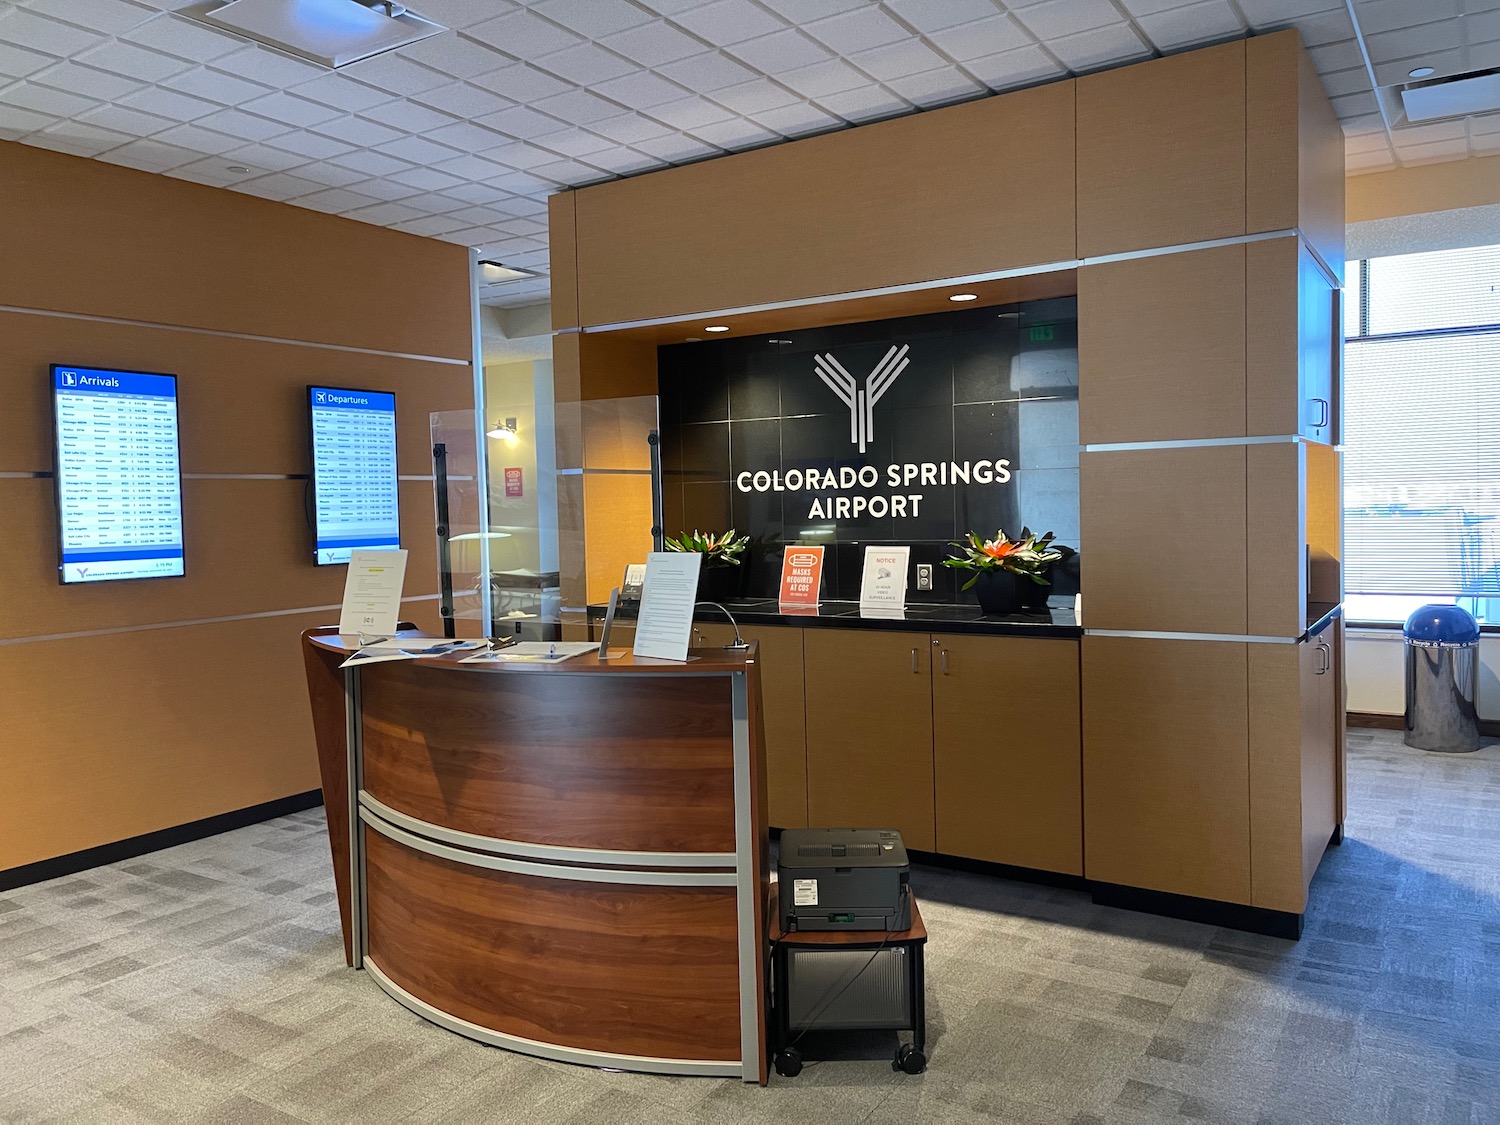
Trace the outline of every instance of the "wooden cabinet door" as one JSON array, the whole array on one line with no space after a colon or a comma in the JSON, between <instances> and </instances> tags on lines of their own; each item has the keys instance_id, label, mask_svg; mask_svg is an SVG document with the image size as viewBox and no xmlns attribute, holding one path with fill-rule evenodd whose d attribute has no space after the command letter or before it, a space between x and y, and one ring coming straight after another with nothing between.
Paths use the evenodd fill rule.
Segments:
<instances>
[{"instance_id":1,"label":"wooden cabinet door","mask_svg":"<svg viewBox=\"0 0 1500 1125\"><path fill-rule=\"evenodd\" d=\"M758 642L766 759L768 823L776 828L796 828L808 826L807 797L806 722L803 675L803 629L795 627L775 626L741 626L743 640ZM694 648L722 645L732 641L733 629L727 624L695 623L692 639Z\"/></svg>"},{"instance_id":2,"label":"wooden cabinet door","mask_svg":"<svg viewBox=\"0 0 1500 1125\"><path fill-rule=\"evenodd\" d=\"M941 635L933 637L932 660L936 846L940 853L1029 868L1079 875L1083 873L1079 643L1069 639Z\"/></svg>"},{"instance_id":3,"label":"wooden cabinet door","mask_svg":"<svg viewBox=\"0 0 1500 1125\"><path fill-rule=\"evenodd\" d=\"M1301 787L1303 876L1304 886L1312 879L1338 821L1339 781L1338 775L1341 758L1338 747L1342 693L1339 682L1342 663L1335 651L1338 638L1336 627L1332 626L1301 644Z\"/></svg>"},{"instance_id":4,"label":"wooden cabinet door","mask_svg":"<svg viewBox=\"0 0 1500 1125\"><path fill-rule=\"evenodd\" d=\"M804 629L809 824L816 827L899 828L909 849L935 851L933 788L932 692L929 651L932 647L928 634L820 628Z\"/></svg>"}]
</instances>

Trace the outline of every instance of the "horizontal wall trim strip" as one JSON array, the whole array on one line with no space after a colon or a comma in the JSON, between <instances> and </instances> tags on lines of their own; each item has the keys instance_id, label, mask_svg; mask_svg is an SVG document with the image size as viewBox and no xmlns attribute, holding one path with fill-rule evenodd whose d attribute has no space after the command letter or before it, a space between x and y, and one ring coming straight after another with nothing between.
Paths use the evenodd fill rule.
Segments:
<instances>
[{"instance_id":1,"label":"horizontal wall trim strip","mask_svg":"<svg viewBox=\"0 0 1500 1125\"><path fill-rule=\"evenodd\" d=\"M1124 637L1145 639L1186 640L1294 645L1300 642L1298 637L1290 637L1205 633L1132 630L1106 630L1085 628L1084 633L1090 636Z\"/></svg>"},{"instance_id":2,"label":"horizontal wall trim strip","mask_svg":"<svg viewBox=\"0 0 1500 1125\"><path fill-rule=\"evenodd\" d=\"M1305 439L1298 435L1276 435L1272 436L1258 436L1169 440L1088 444L1080 446L1080 452L1106 452L1184 448L1191 448L1294 443Z\"/></svg>"},{"instance_id":3,"label":"horizontal wall trim strip","mask_svg":"<svg viewBox=\"0 0 1500 1125\"><path fill-rule=\"evenodd\" d=\"M310 474L269 474L241 473L181 473L183 479L217 480L222 479L265 480L310 480Z\"/></svg>"},{"instance_id":4,"label":"horizontal wall trim strip","mask_svg":"<svg viewBox=\"0 0 1500 1125\"><path fill-rule=\"evenodd\" d=\"M51 479L54 474L50 471L18 471L8 472L0 472L0 479Z\"/></svg>"},{"instance_id":5,"label":"horizontal wall trim strip","mask_svg":"<svg viewBox=\"0 0 1500 1125\"><path fill-rule=\"evenodd\" d=\"M621 469L599 468L568 468L556 470L557 476L606 475L626 475L651 476L651 469Z\"/></svg>"},{"instance_id":6,"label":"horizontal wall trim strip","mask_svg":"<svg viewBox=\"0 0 1500 1125\"><path fill-rule=\"evenodd\" d=\"M740 1060L727 1061L672 1059L609 1053L548 1043L495 1031L446 1012L408 992L384 973L373 959L366 955L362 966L385 992L407 1009L427 1020L452 1032L489 1045L533 1056L596 1068L617 1069L673 1075L709 1077L740 1077L743 1071Z\"/></svg>"},{"instance_id":7,"label":"horizontal wall trim strip","mask_svg":"<svg viewBox=\"0 0 1500 1125\"><path fill-rule=\"evenodd\" d=\"M379 356L447 365L470 367L471 361L466 359L418 354L269 336L98 315L4 305L0 305L0 312L151 329L232 339L335 351L344 353Z\"/></svg>"},{"instance_id":8,"label":"horizontal wall trim strip","mask_svg":"<svg viewBox=\"0 0 1500 1125\"><path fill-rule=\"evenodd\" d=\"M341 610L341 604L330 604L197 619L191 619L90 630L9 638L0 638L0 646L78 639L157 630L297 615L316 612L335 612ZM441 594L403 596L402 603L440 600Z\"/></svg>"},{"instance_id":9,"label":"horizontal wall trim strip","mask_svg":"<svg viewBox=\"0 0 1500 1125\"><path fill-rule=\"evenodd\" d=\"M727 317L785 309L809 307L843 301L940 289L955 286L1068 271L1089 266L1291 237L1305 240L1296 228L1159 247L1121 253L1053 262L855 291L849 291L778 302L763 303L636 320L558 329L553 335L614 332L628 329L685 323L707 317Z\"/></svg>"},{"instance_id":10,"label":"horizontal wall trim strip","mask_svg":"<svg viewBox=\"0 0 1500 1125\"><path fill-rule=\"evenodd\" d=\"M362 806L389 822L413 834L472 850L527 859L617 866L735 868L736 853L672 853L590 849L567 846L547 845L483 836L438 825L403 813L389 806L365 790L359 790L359 801Z\"/></svg>"},{"instance_id":11,"label":"horizontal wall trim strip","mask_svg":"<svg viewBox=\"0 0 1500 1125\"><path fill-rule=\"evenodd\" d=\"M1302 244L1313 258L1329 285L1335 289L1343 289L1343 283L1335 271L1325 259L1317 247L1301 228L1297 228L1296 232Z\"/></svg>"},{"instance_id":12,"label":"horizontal wall trim strip","mask_svg":"<svg viewBox=\"0 0 1500 1125\"><path fill-rule=\"evenodd\" d=\"M359 817L364 824L397 843L416 851L468 866L534 877L572 881L654 886L696 887L736 887L736 872L662 871L635 871L585 866L566 866L508 858L497 855L470 851L424 838L386 821L367 807L360 807Z\"/></svg>"},{"instance_id":13,"label":"horizontal wall trim strip","mask_svg":"<svg viewBox=\"0 0 1500 1125\"><path fill-rule=\"evenodd\" d=\"M44 882L82 871L126 860L320 806L322 802L322 790L311 790L186 823L9 869L0 872L0 892L35 883Z\"/></svg>"}]
</instances>

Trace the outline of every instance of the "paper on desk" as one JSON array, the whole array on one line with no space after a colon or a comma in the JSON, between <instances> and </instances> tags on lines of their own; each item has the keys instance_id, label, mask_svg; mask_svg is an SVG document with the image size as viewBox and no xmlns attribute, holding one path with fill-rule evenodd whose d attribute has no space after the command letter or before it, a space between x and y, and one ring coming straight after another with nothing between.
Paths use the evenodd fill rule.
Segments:
<instances>
[{"instance_id":1,"label":"paper on desk","mask_svg":"<svg viewBox=\"0 0 1500 1125\"><path fill-rule=\"evenodd\" d=\"M339 667L345 668L380 662L413 659L424 656L460 652L486 643L478 640L459 641L425 638L413 638L405 641L398 639L379 641L363 647L351 654Z\"/></svg>"},{"instance_id":2,"label":"paper on desk","mask_svg":"<svg viewBox=\"0 0 1500 1125\"><path fill-rule=\"evenodd\" d=\"M694 552L653 552L648 555L642 602L637 621L633 652L638 656L687 661L702 555Z\"/></svg>"},{"instance_id":3,"label":"paper on desk","mask_svg":"<svg viewBox=\"0 0 1500 1125\"><path fill-rule=\"evenodd\" d=\"M558 663L589 652L597 651L598 645L593 642L520 642L494 651L481 651L464 657L459 663Z\"/></svg>"},{"instance_id":4,"label":"paper on desk","mask_svg":"<svg viewBox=\"0 0 1500 1125\"><path fill-rule=\"evenodd\" d=\"M340 634L392 634L396 632L402 594L407 557L406 550L378 550L356 549L351 552L338 630Z\"/></svg>"}]
</instances>

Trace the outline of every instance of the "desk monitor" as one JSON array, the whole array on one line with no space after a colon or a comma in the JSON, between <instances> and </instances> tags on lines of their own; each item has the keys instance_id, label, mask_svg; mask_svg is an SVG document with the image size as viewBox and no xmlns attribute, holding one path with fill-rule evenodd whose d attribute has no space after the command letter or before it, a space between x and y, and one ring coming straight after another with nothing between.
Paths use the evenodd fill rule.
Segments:
<instances>
[{"instance_id":1,"label":"desk monitor","mask_svg":"<svg viewBox=\"0 0 1500 1125\"><path fill-rule=\"evenodd\" d=\"M398 549L400 541L394 393L310 385L309 396L315 548L315 560L318 565L348 563L353 549Z\"/></svg>"},{"instance_id":2,"label":"desk monitor","mask_svg":"<svg viewBox=\"0 0 1500 1125\"><path fill-rule=\"evenodd\" d=\"M50 368L54 421L55 492L58 512L59 580L62 584L179 576L185 573L176 386L175 376L53 364Z\"/></svg>"}]
</instances>

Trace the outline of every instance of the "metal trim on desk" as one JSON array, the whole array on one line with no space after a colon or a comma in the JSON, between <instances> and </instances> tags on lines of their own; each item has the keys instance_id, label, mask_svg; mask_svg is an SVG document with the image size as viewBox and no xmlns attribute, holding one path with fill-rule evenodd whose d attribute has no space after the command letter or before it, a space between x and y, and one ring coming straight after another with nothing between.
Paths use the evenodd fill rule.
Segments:
<instances>
[{"instance_id":1,"label":"metal trim on desk","mask_svg":"<svg viewBox=\"0 0 1500 1125\"><path fill-rule=\"evenodd\" d=\"M762 935L756 923L756 897L758 893L755 858L756 828L753 817L749 705L747 673L734 673L732 684L732 711L734 754L734 792L736 835L736 872L741 1032L742 1078L747 1082L759 1082L761 1057L764 1046L760 1022L764 998L757 977L762 955Z\"/></svg>"},{"instance_id":2,"label":"metal trim on desk","mask_svg":"<svg viewBox=\"0 0 1500 1125\"><path fill-rule=\"evenodd\" d=\"M417 1015L452 1032L489 1045L547 1059L598 1068L617 1068L635 1071L686 1076L737 1077L745 1064L734 1060L693 1060L610 1053L549 1043L495 1031L446 1012L413 995L387 976L372 959L366 961L366 970L388 995Z\"/></svg>"},{"instance_id":3,"label":"metal trim on desk","mask_svg":"<svg viewBox=\"0 0 1500 1125\"><path fill-rule=\"evenodd\" d=\"M539 863L465 850L423 838L386 821L370 809L361 807L358 819L389 839L417 851L468 866L542 878L635 885L679 887L737 887L738 881L735 871L720 872L628 870L582 866L576 867Z\"/></svg>"},{"instance_id":4,"label":"metal trim on desk","mask_svg":"<svg viewBox=\"0 0 1500 1125\"><path fill-rule=\"evenodd\" d=\"M359 790L359 804L381 818L413 834L473 851L516 858L614 866L733 868L737 854L728 852L683 852L679 853L589 849L559 845L546 845L480 835L438 825L403 813L389 806L365 790Z\"/></svg>"},{"instance_id":5,"label":"metal trim on desk","mask_svg":"<svg viewBox=\"0 0 1500 1125\"><path fill-rule=\"evenodd\" d=\"M350 928L351 932L350 950L352 967L362 969L366 930L366 917L364 903L364 870L362 840L359 824L357 795L362 785L362 718L359 669L354 667L345 669L346 764L348 777L347 806L349 841Z\"/></svg>"}]
</instances>

